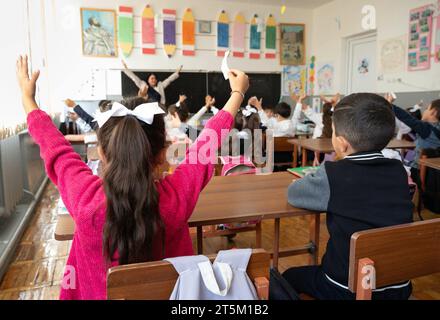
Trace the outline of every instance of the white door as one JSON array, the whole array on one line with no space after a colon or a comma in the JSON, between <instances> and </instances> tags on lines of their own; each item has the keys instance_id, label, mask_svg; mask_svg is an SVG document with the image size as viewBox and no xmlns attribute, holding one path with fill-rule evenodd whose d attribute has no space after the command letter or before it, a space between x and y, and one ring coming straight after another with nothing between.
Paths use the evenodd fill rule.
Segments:
<instances>
[{"instance_id":1,"label":"white door","mask_svg":"<svg viewBox=\"0 0 440 320\"><path fill-rule=\"evenodd\" d=\"M376 33L349 38L347 41L347 62L348 64L346 68L347 72L347 93L371 92L376 93L377 71L377 58L377 50Z\"/></svg>"}]
</instances>

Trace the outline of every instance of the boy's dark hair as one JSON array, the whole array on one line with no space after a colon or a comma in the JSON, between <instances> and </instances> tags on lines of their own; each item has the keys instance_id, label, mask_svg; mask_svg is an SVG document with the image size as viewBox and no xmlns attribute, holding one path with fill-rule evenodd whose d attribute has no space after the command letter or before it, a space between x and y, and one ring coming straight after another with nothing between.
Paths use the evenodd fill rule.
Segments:
<instances>
[{"instance_id":1,"label":"boy's dark hair","mask_svg":"<svg viewBox=\"0 0 440 320\"><path fill-rule=\"evenodd\" d=\"M275 108L274 113L279 115L282 117L287 119L290 118L291 114L291 109L290 105L284 102L282 102L275 106Z\"/></svg>"},{"instance_id":2,"label":"boy's dark hair","mask_svg":"<svg viewBox=\"0 0 440 320\"><path fill-rule=\"evenodd\" d=\"M380 151L384 149L394 136L395 128L395 117L390 107L390 103L385 99L379 95L368 93L359 93L350 95L341 100L335 108L333 116L333 121L335 128L335 132L337 136L343 136L357 152L376 151Z\"/></svg>"},{"instance_id":3,"label":"boy's dark hair","mask_svg":"<svg viewBox=\"0 0 440 320\"><path fill-rule=\"evenodd\" d=\"M440 99L438 99L433 101L432 101L431 105L431 109L434 109L436 111L436 115L437 119L439 119L440 121Z\"/></svg>"},{"instance_id":4,"label":"boy's dark hair","mask_svg":"<svg viewBox=\"0 0 440 320\"><path fill-rule=\"evenodd\" d=\"M101 100L99 103L99 108L101 112L105 112L111 109L112 105L112 101L108 100Z\"/></svg>"},{"instance_id":5,"label":"boy's dark hair","mask_svg":"<svg viewBox=\"0 0 440 320\"><path fill-rule=\"evenodd\" d=\"M262 107L264 111L268 110L272 110L270 111L274 112L274 107L271 105L265 105Z\"/></svg>"}]
</instances>

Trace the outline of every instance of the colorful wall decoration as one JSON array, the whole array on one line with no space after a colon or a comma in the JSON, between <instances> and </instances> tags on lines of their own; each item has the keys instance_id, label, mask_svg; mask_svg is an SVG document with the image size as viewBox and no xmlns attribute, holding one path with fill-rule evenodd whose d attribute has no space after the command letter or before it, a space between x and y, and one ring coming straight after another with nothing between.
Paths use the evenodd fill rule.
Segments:
<instances>
[{"instance_id":1,"label":"colorful wall decoration","mask_svg":"<svg viewBox=\"0 0 440 320\"><path fill-rule=\"evenodd\" d=\"M271 13L267 19L266 26L266 36L265 34L266 40L265 39L266 44L265 57L267 59L275 59L276 57L276 46L277 28L276 21L272 14Z\"/></svg>"},{"instance_id":2,"label":"colorful wall decoration","mask_svg":"<svg viewBox=\"0 0 440 320\"><path fill-rule=\"evenodd\" d=\"M163 38L164 50L168 57L170 58L175 54L176 50L176 10L170 9L163 9Z\"/></svg>"},{"instance_id":3,"label":"colorful wall decoration","mask_svg":"<svg viewBox=\"0 0 440 320\"><path fill-rule=\"evenodd\" d=\"M245 49L245 43L246 25L246 21L244 17L241 13L238 13L235 18L234 23L233 21L232 36L232 52L234 57L238 57L242 58L244 57Z\"/></svg>"},{"instance_id":4,"label":"colorful wall decoration","mask_svg":"<svg viewBox=\"0 0 440 320\"><path fill-rule=\"evenodd\" d=\"M188 8L187 10L186 8L182 21L182 42L183 48L182 48L184 57L185 56L194 56L195 54L195 21L194 16L192 10Z\"/></svg>"},{"instance_id":5,"label":"colorful wall decoration","mask_svg":"<svg viewBox=\"0 0 440 320\"><path fill-rule=\"evenodd\" d=\"M436 27L436 32L435 49L435 60L438 64L440 61L440 0L438 2L438 13Z\"/></svg>"},{"instance_id":6,"label":"colorful wall decoration","mask_svg":"<svg viewBox=\"0 0 440 320\"><path fill-rule=\"evenodd\" d=\"M155 54L156 50L155 31L155 17L154 12L151 6L147 5L144 9L142 15L142 54Z\"/></svg>"},{"instance_id":7,"label":"colorful wall decoration","mask_svg":"<svg viewBox=\"0 0 440 320\"><path fill-rule=\"evenodd\" d=\"M432 6L428 5L410 11L409 35L408 58L408 70L411 71L426 70L430 69L432 37L433 19L433 14L434 12Z\"/></svg>"},{"instance_id":8,"label":"colorful wall decoration","mask_svg":"<svg viewBox=\"0 0 440 320\"><path fill-rule=\"evenodd\" d=\"M293 93L300 95L305 95L307 92L307 70L306 66L287 66L283 67L282 76L282 96L289 96Z\"/></svg>"},{"instance_id":9,"label":"colorful wall decoration","mask_svg":"<svg viewBox=\"0 0 440 320\"><path fill-rule=\"evenodd\" d=\"M332 63L324 63L323 65L322 63L320 68L318 68L317 76L318 92L319 95L327 95L334 94L334 85L335 69Z\"/></svg>"},{"instance_id":10,"label":"colorful wall decoration","mask_svg":"<svg viewBox=\"0 0 440 320\"><path fill-rule=\"evenodd\" d=\"M380 42L380 53L381 73L386 74L400 73L404 71L405 65L407 42L406 44L407 35L405 35L398 37L385 40Z\"/></svg>"},{"instance_id":11,"label":"colorful wall decoration","mask_svg":"<svg viewBox=\"0 0 440 320\"><path fill-rule=\"evenodd\" d=\"M311 57L311 62L309 68L309 86L308 84L309 91L308 95L312 96L314 95L315 81L315 69L316 57L314 56Z\"/></svg>"},{"instance_id":12,"label":"colorful wall decoration","mask_svg":"<svg viewBox=\"0 0 440 320\"><path fill-rule=\"evenodd\" d=\"M220 14L217 23L217 56L222 57L225 55L226 51L230 50L229 49L229 19L225 11L223 10Z\"/></svg>"},{"instance_id":13,"label":"colorful wall decoration","mask_svg":"<svg viewBox=\"0 0 440 320\"><path fill-rule=\"evenodd\" d=\"M296 66L301 65L305 65L306 61L305 33L305 24L280 24L280 65L292 65Z\"/></svg>"},{"instance_id":14,"label":"colorful wall decoration","mask_svg":"<svg viewBox=\"0 0 440 320\"><path fill-rule=\"evenodd\" d=\"M119 7L118 22L118 28L119 46L124 56L127 57L131 54L134 44L134 27L133 12L133 8L129 7L121 6Z\"/></svg>"},{"instance_id":15,"label":"colorful wall decoration","mask_svg":"<svg viewBox=\"0 0 440 320\"><path fill-rule=\"evenodd\" d=\"M260 59L261 53L261 33L259 30L259 26L258 15L255 14L251 21L250 26L250 43L249 47L250 49L249 54L249 58L252 59Z\"/></svg>"},{"instance_id":16,"label":"colorful wall decoration","mask_svg":"<svg viewBox=\"0 0 440 320\"><path fill-rule=\"evenodd\" d=\"M100 57L117 57L118 55L117 47L116 22L116 12L113 10L97 9L81 8L81 24L82 44L83 56Z\"/></svg>"}]
</instances>

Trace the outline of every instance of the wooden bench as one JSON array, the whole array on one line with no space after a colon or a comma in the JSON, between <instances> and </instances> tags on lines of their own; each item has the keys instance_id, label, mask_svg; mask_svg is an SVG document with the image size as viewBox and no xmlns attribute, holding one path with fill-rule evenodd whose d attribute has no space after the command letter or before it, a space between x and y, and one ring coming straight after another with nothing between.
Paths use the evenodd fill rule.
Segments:
<instances>
[{"instance_id":1,"label":"wooden bench","mask_svg":"<svg viewBox=\"0 0 440 320\"><path fill-rule=\"evenodd\" d=\"M364 231L353 234L351 238L349 269L349 289L356 294L356 300L370 300L372 296L372 288L379 288L402 282L416 278L440 272L440 219L432 220L390 227ZM369 286L362 285L369 282Z\"/></svg>"},{"instance_id":2,"label":"wooden bench","mask_svg":"<svg viewBox=\"0 0 440 320\"><path fill-rule=\"evenodd\" d=\"M174 288L176 282L178 278L178 274L170 263L165 261L151 262L119 266L109 269L107 276L107 298L110 300L168 300ZM261 300L268 300L269 284L270 254L261 249L255 249L252 253L247 270L248 275L255 285L258 295ZM211 261L215 260L215 255L209 257Z\"/></svg>"}]
</instances>

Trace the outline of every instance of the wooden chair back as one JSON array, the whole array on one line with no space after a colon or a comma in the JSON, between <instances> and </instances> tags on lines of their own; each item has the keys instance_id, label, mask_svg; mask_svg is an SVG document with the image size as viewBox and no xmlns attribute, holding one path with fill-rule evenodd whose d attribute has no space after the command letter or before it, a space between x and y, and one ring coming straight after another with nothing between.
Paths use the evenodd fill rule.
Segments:
<instances>
[{"instance_id":1,"label":"wooden chair back","mask_svg":"<svg viewBox=\"0 0 440 320\"><path fill-rule=\"evenodd\" d=\"M293 152L293 150L294 146L286 141L293 139L290 137L275 137L274 140L274 151L277 152Z\"/></svg>"},{"instance_id":2,"label":"wooden chair back","mask_svg":"<svg viewBox=\"0 0 440 320\"><path fill-rule=\"evenodd\" d=\"M168 300L174 288L178 275L171 263L164 261L151 262L119 266L109 269L107 276L107 298L110 300ZM270 260L270 254L261 249L254 249L248 265L247 273L255 285L260 299L264 300L268 299ZM215 260L215 255L209 257L211 261Z\"/></svg>"},{"instance_id":3,"label":"wooden chair back","mask_svg":"<svg viewBox=\"0 0 440 320\"><path fill-rule=\"evenodd\" d=\"M371 300L372 289L384 287L416 278L440 272L440 219L432 220L359 232L352 235L351 239L349 269L349 289L356 294L358 300ZM370 279L370 285L364 286Z\"/></svg>"}]
</instances>

